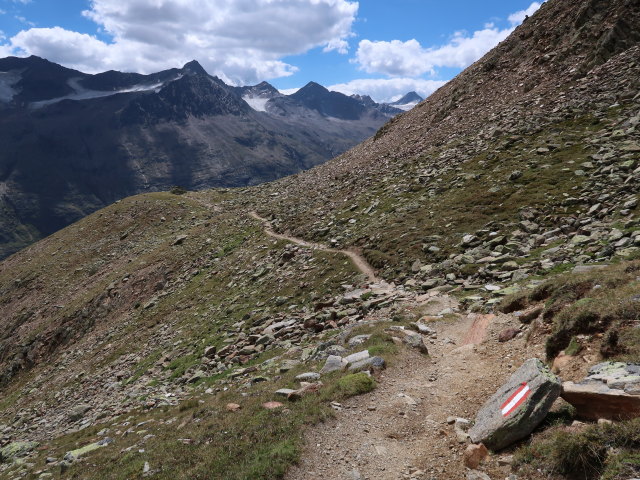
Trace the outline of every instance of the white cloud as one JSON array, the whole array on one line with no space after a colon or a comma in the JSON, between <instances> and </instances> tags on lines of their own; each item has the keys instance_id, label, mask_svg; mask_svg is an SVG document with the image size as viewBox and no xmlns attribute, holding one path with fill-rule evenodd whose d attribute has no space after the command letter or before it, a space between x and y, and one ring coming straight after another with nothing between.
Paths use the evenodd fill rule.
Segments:
<instances>
[{"instance_id":1,"label":"white cloud","mask_svg":"<svg viewBox=\"0 0 640 480\"><path fill-rule=\"evenodd\" d=\"M113 41L108 43L91 36L58 28L34 28L21 32L10 40L12 47L21 54L35 54L90 73L112 69L147 73L181 65L193 59L200 61L207 70L231 83L244 84L290 75L296 71L295 67L280 60L285 56L301 54L315 47L346 53L353 23L359 6L357 2L346 0L162 0L92 0L90 9L82 13L88 18L96 22L104 32L113 37Z\"/></svg>"},{"instance_id":2,"label":"white cloud","mask_svg":"<svg viewBox=\"0 0 640 480\"><path fill-rule=\"evenodd\" d=\"M416 39L405 41L396 40L390 41L376 41L364 40L360 41L354 61L363 70L369 73L379 73L393 77L417 77L428 73L434 74L436 68L441 67L466 68L485 54L512 33L516 25L522 22L526 16L534 13L540 6L540 2L535 2L527 9L513 14L509 16L510 27L502 29L491 23L470 35L464 32L455 32L448 44L437 47L424 48Z\"/></svg>"},{"instance_id":3,"label":"white cloud","mask_svg":"<svg viewBox=\"0 0 640 480\"><path fill-rule=\"evenodd\" d=\"M540 2L533 2L526 10L522 10L512 14L508 18L509 22L513 25L518 25L524 21L526 17L532 15L541 7L542 3Z\"/></svg>"},{"instance_id":4,"label":"white cloud","mask_svg":"<svg viewBox=\"0 0 640 480\"><path fill-rule=\"evenodd\" d=\"M415 91L424 98L426 98L447 82L443 81L411 78L392 78L390 79L359 79L353 80L347 83L338 84L327 87L331 90L340 92L349 95L355 94L366 95L370 95L377 103L386 102L392 102L411 91Z\"/></svg>"},{"instance_id":5,"label":"white cloud","mask_svg":"<svg viewBox=\"0 0 640 480\"><path fill-rule=\"evenodd\" d=\"M0 58L2 58L13 55L13 51L11 47L8 45L4 45L0 44Z\"/></svg>"}]
</instances>

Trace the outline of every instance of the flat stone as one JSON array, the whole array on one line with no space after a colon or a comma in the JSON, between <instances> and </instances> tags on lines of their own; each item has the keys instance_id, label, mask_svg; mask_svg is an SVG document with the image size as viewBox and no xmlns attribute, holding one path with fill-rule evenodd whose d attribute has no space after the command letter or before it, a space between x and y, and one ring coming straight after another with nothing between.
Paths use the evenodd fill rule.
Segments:
<instances>
[{"instance_id":1,"label":"flat stone","mask_svg":"<svg viewBox=\"0 0 640 480\"><path fill-rule=\"evenodd\" d=\"M284 406L281 402L277 402L273 401L271 402L267 402L262 404L263 408L270 410L273 410L281 408Z\"/></svg>"},{"instance_id":2,"label":"flat stone","mask_svg":"<svg viewBox=\"0 0 640 480\"><path fill-rule=\"evenodd\" d=\"M368 341L371 336L372 335L366 334L362 334L364 335L359 335L352 337L354 338L349 339L348 343L349 347L355 347L360 345Z\"/></svg>"},{"instance_id":3,"label":"flat stone","mask_svg":"<svg viewBox=\"0 0 640 480\"><path fill-rule=\"evenodd\" d=\"M410 324L412 325L410 326L417 331L419 333L427 335L432 335L438 333L434 329L424 324L418 322Z\"/></svg>"},{"instance_id":4,"label":"flat stone","mask_svg":"<svg viewBox=\"0 0 640 480\"><path fill-rule=\"evenodd\" d=\"M85 446L75 450L69 451L65 454L64 459L65 461L72 462L85 455L101 448L109 445L113 443L113 439L107 437L107 438L91 444L85 445Z\"/></svg>"},{"instance_id":5,"label":"flat stone","mask_svg":"<svg viewBox=\"0 0 640 480\"><path fill-rule=\"evenodd\" d=\"M366 358L350 365L348 369L351 372L369 371L370 369L379 370L386 368L386 364L385 360L381 357L374 356L372 357Z\"/></svg>"},{"instance_id":6,"label":"flat stone","mask_svg":"<svg viewBox=\"0 0 640 480\"><path fill-rule=\"evenodd\" d=\"M348 365L359 362L360 361L366 359L370 357L368 350L364 350L356 353L351 354L344 358L344 360L347 364Z\"/></svg>"},{"instance_id":7,"label":"flat stone","mask_svg":"<svg viewBox=\"0 0 640 480\"><path fill-rule=\"evenodd\" d=\"M298 381L302 381L311 382L316 381L320 379L320 374L315 372L307 372L294 377Z\"/></svg>"},{"instance_id":8,"label":"flat stone","mask_svg":"<svg viewBox=\"0 0 640 480\"><path fill-rule=\"evenodd\" d=\"M288 395L296 391L293 389L291 389L283 388L276 391L275 394L279 396L288 397Z\"/></svg>"},{"instance_id":9,"label":"flat stone","mask_svg":"<svg viewBox=\"0 0 640 480\"><path fill-rule=\"evenodd\" d=\"M561 393L561 382L539 359L530 359L525 362L493 396L486 402L477 415L475 424L469 432L471 440L475 443L483 443L492 450L500 450L527 436L543 421L552 405Z\"/></svg>"},{"instance_id":10,"label":"flat stone","mask_svg":"<svg viewBox=\"0 0 640 480\"><path fill-rule=\"evenodd\" d=\"M576 408L577 414L580 418L595 420L601 419L618 420L640 417L640 365L617 362L603 362L591 368L588 376L579 383L567 382L563 384L562 398Z\"/></svg>"},{"instance_id":11,"label":"flat stone","mask_svg":"<svg viewBox=\"0 0 640 480\"><path fill-rule=\"evenodd\" d=\"M287 396L288 401L296 401L302 399L303 397L313 393L317 393L323 386L323 382L309 383L304 382L304 383L300 389L292 391Z\"/></svg>"},{"instance_id":12,"label":"flat stone","mask_svg":"<svg viewBox=\"0 0 640 480\"><path fill-rule=\"evenodd\" d=\"M339 371L346 367L347 363L342 357L334 355L329 355L323 367L320 372L320 374L325 374L330 373L335 371Z\"/></svg>"}]
</instances>

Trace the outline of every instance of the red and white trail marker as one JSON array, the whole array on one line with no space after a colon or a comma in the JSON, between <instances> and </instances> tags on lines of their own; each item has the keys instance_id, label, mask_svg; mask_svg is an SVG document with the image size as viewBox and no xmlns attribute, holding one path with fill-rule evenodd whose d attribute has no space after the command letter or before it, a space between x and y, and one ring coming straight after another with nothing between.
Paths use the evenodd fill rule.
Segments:
<instances>
[{"instance_id":1,"label":"red and white trail marker","mask_svg":"<svg viewBox=\"0 0 640 480\"><path fill-rule=\"evenodd\" d=\"M506 417L514 411L527 399L531 392L530 388L525 381L501 406L501 412L504 417Z\"/></svg>"}]
</instances>

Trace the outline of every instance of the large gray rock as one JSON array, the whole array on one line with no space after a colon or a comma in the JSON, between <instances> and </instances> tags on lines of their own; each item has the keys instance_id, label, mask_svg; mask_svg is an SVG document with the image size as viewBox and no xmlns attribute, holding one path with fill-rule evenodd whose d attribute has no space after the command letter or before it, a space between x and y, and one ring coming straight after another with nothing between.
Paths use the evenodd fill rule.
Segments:
<instances>
[{"instance_id":1,"label":"large gray rock","mask_svg":"<svg viewBox=\"0 0 640 480\"><path fill-rule=\"evenodd\" d=\"M6 463L25 456L39 446L39 443L35 442L14 442L7 445L0 449L0 463Z\"/></svg>"},{"instance_id":2,"label":"large gray rock","mask_svg":"<svg viewBox=\"0 0 640 480\"><path fill-rule=\"evenodd\" d=\"M336 355L329 355L323 367L320 372L320 374L325 374L344 369L348 363L341 357Z\"/></svg>"},{"instance_id":3,"label":"large gray rock","mask_svg":"<svg viewBox=\"0 0 640 480\"><path fill-rule=\"evenodd\" d=\"M546 416L553 403L561 393L561 382L539 359L530 359L525 362L509 379L484 405L478 413L475 424L469 432L471 440L475 443L483 442L491 450L499 450L529 435Z\"/></svg>"},{"instance_id":4,"label":"large gray rock","mask_svg":"<svg viewBox=\"0 0 640 480\"><path fill-rule=\"evenodd\" d=\"M591 368L587 377L579 383L567 382L563 384L562 398L575 407L579 417L595 420L602 418L618 420L640 417L640 365L617 362L603 362Z\"/></svg>"}]
</instances>

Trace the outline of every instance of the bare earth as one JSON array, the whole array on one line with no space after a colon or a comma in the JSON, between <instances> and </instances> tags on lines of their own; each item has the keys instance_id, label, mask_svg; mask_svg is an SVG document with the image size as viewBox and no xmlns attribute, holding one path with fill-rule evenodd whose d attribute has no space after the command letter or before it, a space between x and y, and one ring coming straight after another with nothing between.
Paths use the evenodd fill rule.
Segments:
<instances>
[{"instance_id":1,"label":"bare earth","mask_svg":"<svg viewBox=\"0 0 640 480\"><path fill-rule=\"evenodd\" d=\"M429 346L430 358L408 350L399 355L379 379L378 388L369 394L351 399L344 404L334 419L307 432L305 452L299 465L289 471L286 480L341 479L395 480L400 479L464 479L467 471L463 464L462 454L467 445L458 441L452 425L447 424L447 417L454 416L472 419L485 401L528 357L542 357L542 344L526 344L523 334L510 342L498 343L496 335L505 328L520 326L511 315L483 316L470 315L455 321L442 321L431 324L439 333ZM501 452L479 467L494 479L503 479L509 476L508 453Z\"/></svg>"},{"instance_id":2,"label":"bare earth","mask_svg":"<svg viewBox=\"0 0 640 480\"><path fill-rule=\"evenodd\" d=\"M273 238L284 240L307 248L322 251L341 254L349 257L359 271L366 275L371 283L377 283L381 281L376 275L375 271L356 249L343 250L333 249L322 244L309 242L302 239L283 234L276 233L272 228L270 223L267 219L260 217L255 211L248 214L253 218L262 222L265 228L265 233Z\"/></svg>"}]
</instances>

